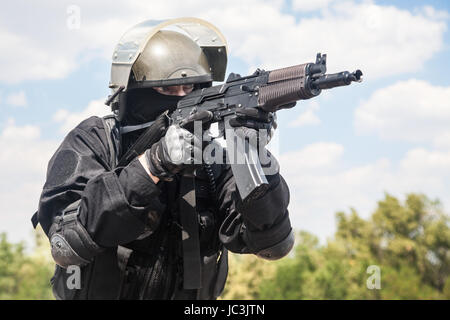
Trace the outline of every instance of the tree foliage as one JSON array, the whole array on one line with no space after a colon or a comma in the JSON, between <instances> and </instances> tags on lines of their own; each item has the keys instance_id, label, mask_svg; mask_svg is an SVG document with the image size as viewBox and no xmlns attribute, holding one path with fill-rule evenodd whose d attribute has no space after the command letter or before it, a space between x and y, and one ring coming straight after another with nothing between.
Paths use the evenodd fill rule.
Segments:
<instances>
[{"instance_id":1,"label":"tree foliage","mask_svg":"<svg viewBox=\"0 0 450 320\"><path fill-rule=\"evenodd\" d=\"M348 214L341 212L336 213L337 230L333 238L328 240L326 245L320 245L316 237L306 232L298 232L296 246L291 255L274 263L270 263L270 273L260 272L266 263L262 263L258 266L246 267L246 260L255 260L249 256L240 257L239 263L235 263L236 257L232 257L227 291L223 295L224 300L233 298L235 290L234 282L239 278L239 288L246 287L245 279L251 279L252 289L244 298L275 299L450 299L450 225L449 216L443 213L439 202L429 200L426 196L418 194L408 194L404 203L387 193L384 199L378 202L377 208L369 219L362 219L353 208ZM372 280L369 266L374 266L379 269L380 288L373 288L367 283Z\"/></svg>"},{"instance_id":2,"label":"tree foliage","mask_svg":"<svg viewBox=\"0 0 450 320\"><path fill-rule=\"evenodd\" d=\"M52 263L48 241L44 233L41 230L35 234L35 245L31 253L27 252L25 245L23 243L15 244L9 243L5 233L0 234L0 300L6 300L51 299L53 298L49 281L53 273L54 264Z\"/></svg>"}]
</instances>

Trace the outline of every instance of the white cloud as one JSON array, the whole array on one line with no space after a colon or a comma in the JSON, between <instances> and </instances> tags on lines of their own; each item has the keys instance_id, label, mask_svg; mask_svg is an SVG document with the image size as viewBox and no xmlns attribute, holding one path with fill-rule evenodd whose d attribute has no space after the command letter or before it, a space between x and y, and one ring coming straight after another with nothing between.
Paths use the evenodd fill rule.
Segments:
<instances>
[{"instance_id":1,"label":"white cloud","mask_svg":"<svg viewBox=\"0 0 450 320\"><path fill-rule=\"evenodd\" d=\"M423 8L422 9L425 15L434 20L444 20L449 18L450 16L448 12L444 11L438 11L431 6L423 6Z\"/></svg>"},{"instance_id":2,"label":"white cloud","mask_svg":"<svg viewBox=\"0 0 450 320\"><path fill-rule=\"evenodd\" d=\"M23 91L16 92L9 94L6 98L6 103L13 106L23 107L27 106L27 100L25 92L22 90Z\"/></svg>"},{"instance_id":3,"label":"white cloud","mask_svg":"<svg viewBox=\"0 0 450 320\"><path fill-rule=\"evenodd\" d=\"M292 3L293 10L298 11L305 11L303 12L311 11L315 11L315 10L327 8L332 1L335 1L333 0L293 0Z\"/></svg>"},{"instance_id":4,"label":"white cloud","mask_svg":"<svg viewBox=\"0 0 450 320\"><path fill-rule=\"evenodd\" d=\"M405 157L400 163L400 168L405 172L415 173L418 178L435 177L439 177L441 174L445 177L450 177L450 151L429 151L423 148L416 148L409 151L408 152ZM422 183L427 179L421 179Z\"/></svg>"},{"instance_id":5,"label":"white cloud","mask_svg":"<svg viewBox=\"0 0 450 320\"><path fill-rule=\"evenodd\" d=\"M288 125L290 127L299 127L311 125L314 126L314 125L318 125L322 122L321 121L318 117L315 112L319 110L319 104L315 101L313 100L308 103L305 108L306 110L299 115L295 120L291 121Z\"/></svg>"},{"instance_id":6,"label":"white cloud","mask_svg":"<svg viewBox=\"0 0 450 320\"><path fill-rule=\"evenodd\" d=\"M112 6L106 0L96 1L79 0L76 5L80 8L80 28L73 30L66 28L69 17L66 8L73 3L69 1L42 1L38 6L27 3L20 6L16 2L5 5L0 16L0 38L9 45L0 52L0 66L3 71L0 75L0 82L15 82L31 79L63 78L81 62L99 56L110 59L114 45L125 30L142 20L184 16L196 16L214 22L228 38L231 55L239 57L252 66L262 66L268 69L312 61L318 51L329 53L329 71L361 68L368 79L416 71L441 48L448 14L428 6L412 12L394 7L377 5L370 0L357 4L352 1L332 2L328 10L321 11L320 16L297 19L294 14L283 12L285 1L277 0L223 0L215 1L214 6L205 6L203 1L157 1L147 2L132 0L119 6ZM22 19L24 23L17 27L15 16L23 16L25 11L30 14ZM303 8L310 7L312 2L303 2ZM24 5L29 9L24 11Z\"/></svg>"},{"instance_id":7,"label":"white cloud","mask_svg":"<svg viewBox=\"0 0 450 320\"><path fill-rule=\"evenodd\" d=\"M40 135L40 131L38 127L30 125L26 125L21 127L16 126L14 118L9 118L2 132L1 133L0 138L5 141L8 140L12 144L19 141L29 141L36 140ZM4 155L7 153L3 153Z\"/></svg>"},{"instance_id":8,"label":"white cloud","mask_svg":"<svg viewBox=\"0 0 450 320\"><path fill-rule=\"evenodd\" d=\"M0 74L0 81L7 83L16 83L26 80L54 79L63 78L76 67L75 57L76 53L71 53L68 49L65 53L60 47L59 51L53 50L47 46L50 39L46 39L45 43L37 43L34 39L33 35L23 35L14 33L0 27L0 40L4 43L8 43L8 46L3 46L0 52L0 67L2 71ZM63 39L58 39L61 43L65 43Z\"/></svg>"},{"instance_id":9,"label":"white cloud","mask_svg":"<svg viewBox=\"0 0 450 320\"><path fill-rule=\"evenodd\" d=\"M437 147L450 146L450 87L444 87L434 86L423 80L411 79L407 81L401 81L376 91L355 110L354 125L359 133L375 133L384 139L399 140L414 142L431 142Z\"/></svg>"},{"instance_id":10,"label":"white cloud","mask_svg":"<svg viewBox=\"0 0 450 320\"><path fill-rule=\"evenodd\" d=\"M412 192L423 193L432 198L439 198L448 210L450 203L450 151L436 151L419 148L410 150L397 162L382 158L366 164L352 167L346 167L343 160L343 147L334 143L321 143L310 145L298 151L282 154L280 160L281 172L289 185L291 196L290 212L292 222L295 228L305 229L319 235L322 240L332 235L335 230L335 213L340 210L348 211L350 207L355 208L365 219L375 210L376 202L384 198L384 192L388 192L402 199L406 193ZM317 163L317 158L329 160Z\"/></svg>"},{"instance_id":11,"label":"white cloud","mask_svg":"<svg viewBox=\"0 0 450 320\"><path fill-rule=\"evenodd\" d=\"M2 183L0 186L0 211L1 217L0 232L7 231L10 239L14 241L25 240L29 240L31 235L32 226L30 220L32 215L37 208L39 198L45 179L46 170L48 162L58 145L56 141L42 139L39 127L28 125L21 126L16 125L14 119L9 119L0 132L0 147L2 151L0 154L0 179Z\"/></svg>"},{"instance_id":12,"label":"white cloud","mask_svg":"<svg viewBox=\"0 0 450 320\"><path fill-rule=\"evenodd\" d=\"M70 112L65 109L61 109L57 111L53 117L53 120L60 123L60 133L66 134L84 120L92 116L104 116L111 113L110 108L104 104L105 98L89 102L88 106L81 112Z\"/></svg>"},{"instance_id":13,"label":"white cloud","mask_svg":"<svg viewBox=\"0 0 450 320\"><path fill-rule=\"evenodd\" d=\"M270 21L262 25L247 26L246 33L239 32L244 23L239 20L237 24L231 19L222 23L227 35L231 36L231 42L238 45L234 47L234 54L253 66L260 64L267 69L306 62L312 62L317 52L328 53L329 72L361 68L367 79L371 79L416 71L443 46L443 35L446 29L446 23L441 20L434 20L421 10L414 14L406 10L398 9L392 6L380 6L369 1L357 4L348 1L344 2L340 1L332 4L331 9L321 12L321 17L303 18L296 21L292 15L281 14L276 8L266 8L266 12L255 12L255 17L251 15L241 19L250 22L261 16L270 16ZM224 9L222 19L229 18L232 10Z\"/></svg>"},{"instance_id":14,"label":"white cloud","mask_svg":"<svg viewBox=\"0 0 450 320\"><path fill-rule=\"evenodd\" d=\"M294 171L301 171L305 169L317 168L321 168L325 166L331 166L340 158L344 151L343 146L335 143L320 142L305 146L302 150L282 154L281 159L284 163Z\"/></svg>"},{"instance_id":15,"label":"white cloud","mask_svg":"<svg viewBox=\"0 0 450 320\"><path fill-rule=\"evenodd\" d=\"M441 149L450 149L450 129L449 132L444 132L438 136L434 137L433 142L434 146Z\"/></svg>"}]
</instances>

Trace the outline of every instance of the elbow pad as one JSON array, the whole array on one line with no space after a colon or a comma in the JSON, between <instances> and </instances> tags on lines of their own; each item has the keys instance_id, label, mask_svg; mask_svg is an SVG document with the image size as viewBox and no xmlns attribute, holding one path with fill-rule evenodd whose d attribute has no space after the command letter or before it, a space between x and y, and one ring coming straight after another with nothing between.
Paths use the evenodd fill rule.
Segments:
<instances>
[{"instance_id":1,"label":"elbow pad","mask_svg":"<svg viewBox=\"0 0 450 320\"><path fill-rule=\"evenodd\" d=\"M61 216L57 216L49 231L49 235L51 247L51 253L55 262L61 267L66 268L71 265L77 265L82 266L90 263L97 254L104 250L94 242L86 230L82 225L78 219L78 206L80 201L77 201L66 209Z\"/></svg>"},{"instance_id":2,"label":"elbow pad","mask_svg":"<svg viewBox=\"0 0 450 320\"><path fill-rule=\"evenodd\" d=\"M285 239L271 247L261 250L255 254L259 257L268 260L277 260L282 258L288 254L290 252L294 245L295 241L295 237L293 231L291 230L287 237Z\"/></svg>"}]
</instances>

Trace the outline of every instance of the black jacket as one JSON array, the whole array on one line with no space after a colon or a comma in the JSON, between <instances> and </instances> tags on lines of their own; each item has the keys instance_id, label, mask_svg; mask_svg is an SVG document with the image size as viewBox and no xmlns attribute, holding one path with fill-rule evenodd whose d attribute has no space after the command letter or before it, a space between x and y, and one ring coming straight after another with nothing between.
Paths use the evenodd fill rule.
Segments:
<instances>
[{"instance_id":1,"label":"black jacket","mask_svg":"<svg viewBox=\"0 0 450 320\"><path fill-rule=\"evenodd\" d=\"M222 291L227 272L226 249L238 253L252 253L268 258L278 258L286 254L292 247L292 233L288 213L289 192L285 181L278 173L267 177L271 187L263 196L244 207L241 203L230 167L226 164L212 166L216 192L211 193L210 183L204 170L200 170L196 179L196 192L203 272L203 285L201 290L183 290L182 285L181 231L177 220L180 213L177 203L180 181L154 183L136 158L125 167L115 168L119 155L123 153L121 140L115 127L109 128L104 119L97 117L90 117L81 123L68 134L49 162L46 180L39 202L38 219L46 234L50 237L61 230L60 216L71 210L76 210L76 228L68 224L66 238L75 254L88 262L81 264L81 288L69 290L66 283L71 274L58 265L52 282L55 295L60 299L175 298L215 299ZM154 266L161 263L166 263L158 268Z\"/></svg>"}]
</instances>

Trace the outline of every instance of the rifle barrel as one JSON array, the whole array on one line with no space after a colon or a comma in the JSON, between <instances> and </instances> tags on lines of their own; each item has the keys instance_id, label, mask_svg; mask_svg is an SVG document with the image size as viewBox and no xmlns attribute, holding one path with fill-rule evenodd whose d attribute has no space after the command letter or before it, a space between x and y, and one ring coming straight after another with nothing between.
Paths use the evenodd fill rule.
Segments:
<instances>
[{"instance_id":1,"label":"rifle barrel","mask_svg":"<svg viewBox=\"0 0 450 320\"><path fill-rule=\"evenodd\" d=\"M353 81L360 82L362 81L362 72L359 70L354 71L356 72L351 73L347 71L337 73L333 74L326 74L318 77L312 80L311 87L315 89L327 89L336 87L349 85Z\"/></svg>"}]
</instances>

